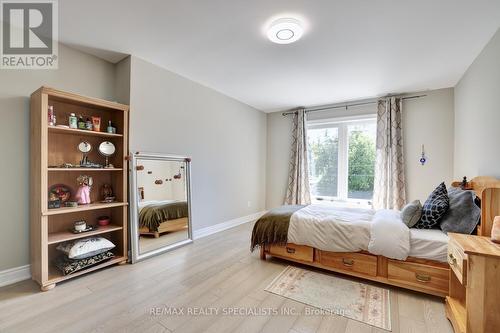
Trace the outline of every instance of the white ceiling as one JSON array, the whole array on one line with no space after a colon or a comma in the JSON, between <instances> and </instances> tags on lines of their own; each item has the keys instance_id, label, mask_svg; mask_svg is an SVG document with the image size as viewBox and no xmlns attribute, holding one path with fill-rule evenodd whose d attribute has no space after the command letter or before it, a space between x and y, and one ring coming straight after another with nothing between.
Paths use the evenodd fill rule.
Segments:
<instances>
[{"instance_id":1,"label":"white ceiling","mask_svg":"<svg viewBox=\"0 0 500 333\"><path fill-rule=\"evenodd\" d=\"M143 1L121 0L59 0L60 40L113 62L119 61L124 54L132 54L207 86L263 111L271 111L293 107L318 105L377 96L390 93L410 92L454 86L465 71L500 26L500 1L476 0L349 0L151 0ZM294 44L284 45L273 44L266 39L264 26L275 16L292 16L302 19L307 27L304 37Z\"/></svg>"}]
</instances>

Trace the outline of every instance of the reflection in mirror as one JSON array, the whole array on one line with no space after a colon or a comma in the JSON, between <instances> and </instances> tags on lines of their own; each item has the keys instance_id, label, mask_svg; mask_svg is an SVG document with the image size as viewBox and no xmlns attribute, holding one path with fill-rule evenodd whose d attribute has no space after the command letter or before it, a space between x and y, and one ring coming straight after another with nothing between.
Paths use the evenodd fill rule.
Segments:
<instances>
[{"instance_id":1,"label":"reflection in mirror","mask_svg":"<svg viewBox=\"0 0 500 333\"><path fill-rule=\"evenodd\" d=\"M136 205L136 219L135 224L131 229L137 230L137 234L132 236L137 242L137 252L139 258L144 255L157 253L190 240L189 173L189 163L183 158L163 159L138 156L134 157L133 170L135 177L133 188Z\"/></svg>"}]
</instances>

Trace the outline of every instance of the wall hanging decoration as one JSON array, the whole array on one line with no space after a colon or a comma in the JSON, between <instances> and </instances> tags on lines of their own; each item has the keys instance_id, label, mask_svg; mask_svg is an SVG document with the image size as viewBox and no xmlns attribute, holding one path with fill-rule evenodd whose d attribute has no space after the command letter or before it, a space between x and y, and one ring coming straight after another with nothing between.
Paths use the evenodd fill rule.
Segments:
<instances>
[{"instance_id":1,"label":"wall hanging decoration","mask_svg":"<svg viewBox=\"0 0 500 333\"><path fill-rule=\"evenodd\" d=\"M427 160L427 156L426 158L425 151L423 143L422 146L421 157L419 161L420 161L421 165L425 165L425 164Z\"/></svg>"}]
</instances>

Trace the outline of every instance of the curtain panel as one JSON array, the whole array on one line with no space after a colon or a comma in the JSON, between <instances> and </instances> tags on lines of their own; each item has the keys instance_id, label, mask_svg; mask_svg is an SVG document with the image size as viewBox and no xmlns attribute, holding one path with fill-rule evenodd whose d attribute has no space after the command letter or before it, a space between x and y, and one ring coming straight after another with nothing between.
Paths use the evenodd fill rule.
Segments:
<instances>
[{"instance_id":1,"label":"curtain panel","mask_svg":"<svg viewBox=\"0 0 500 333\"><path fill-rule=\"evenodd\" d=\"M376 157L373 204L375 209L396 209L400 210L406 204L406 187L404 167L403 142L402 113L402 98L391 97L378 101L377 120Z\"/></svg>"},{"instance_id":2,"label":"curtain panel","mask_svg":"<svg viewBox=\"0 0 500 333\"><path fill-rule=\"evenodd\" d=\"M285 204L290 205L300 205L311 204L309 181L307 137L307 122L305 109L300 109L293 115L292 146L291 157L289 167L289 174L287 190L285 200Z\"/></svg>"}]
</instances>

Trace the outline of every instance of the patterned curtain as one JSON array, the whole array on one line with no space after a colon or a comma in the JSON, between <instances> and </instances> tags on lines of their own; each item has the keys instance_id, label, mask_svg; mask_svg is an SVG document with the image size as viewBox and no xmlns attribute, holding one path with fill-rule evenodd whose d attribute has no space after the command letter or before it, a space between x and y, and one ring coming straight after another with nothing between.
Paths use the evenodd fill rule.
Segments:
<instances>
[{"instance_id":1,"label":"patterned curtain","mask_svg":"<svg viewBox=\"0 0 500 333\"><path fill-rule=\"evenodd\" d=\"M376 156L376 161L374 187L374 209L401 209L406 203L403 145L402 114L402 99L392 97L384 100L378 100L377 123Z\"/></svg>"},{"instance_id":2,"label":"patterned curtain","mask_svg":"<svg viewBox=\"0 0 500 333\"><path fill-rule=\"evenodd\" d=\"M292 148L290 164L288 186L285 200L285 204L290 205L302 205L311 203L309 183L308 163L307 144L307 137L306 114L305 109L300 109L294 114L293 119L292 142Z\"/></svg>"}]
</instances>

